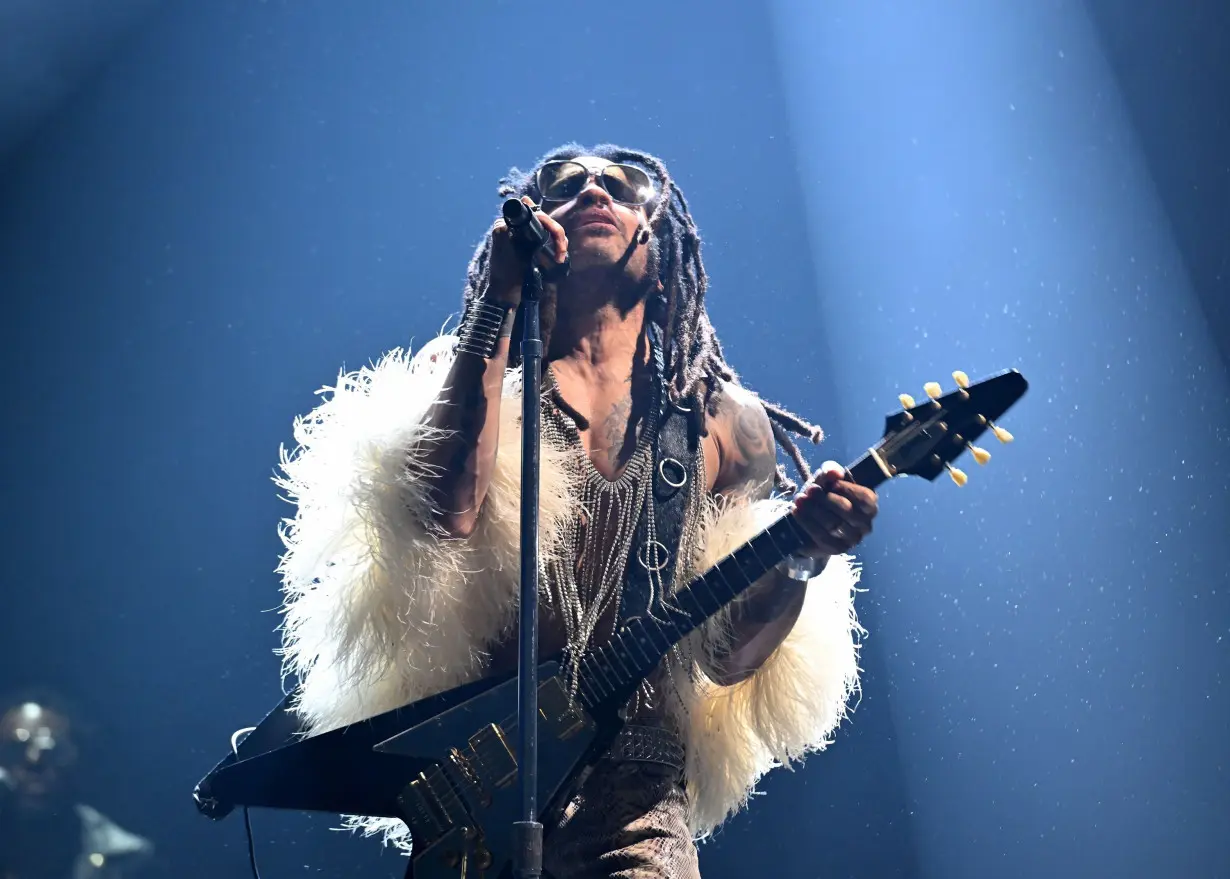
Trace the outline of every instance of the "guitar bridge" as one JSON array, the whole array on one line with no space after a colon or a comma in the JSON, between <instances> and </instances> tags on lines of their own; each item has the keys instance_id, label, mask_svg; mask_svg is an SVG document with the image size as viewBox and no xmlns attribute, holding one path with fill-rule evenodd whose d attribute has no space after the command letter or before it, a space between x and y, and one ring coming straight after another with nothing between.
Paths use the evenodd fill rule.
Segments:
<instances>
[{"instance_id":1,"label":"guitar bridge","mask_svg":"<svg viewBox=\"0 0 1230 879\"><path fill-rule=\"evenodd\" d=\"M515 789L520 770L516 680L508 680L448 708L375 746L378 753L410 757L426 768L409 777L397 795L398 812L408 826L414 843L416 874L428 879L463 876L491 877L490 870L503 870L511 858L501 832L489 837L488 830L513 825L519 810ZM553 663L543 668L538 691L538 721L544 747L539 749L539 781L547 801L572 784L572 777L593 745L595 724L570 694Z\"/></svg>"},{"instance_id":2,"label":"guitar bridge","mask_svg":"<svg viewBox=\"0 0 1230 879\"><path fill-rule=\"evenodd\" d=\"M456 827L467 824L467 812L453 785L441 767L437 765L423 771L403 789L397 799L410 827L412 835L418 843L428 847L441 839Z\"/></svg>"}]
</instances>

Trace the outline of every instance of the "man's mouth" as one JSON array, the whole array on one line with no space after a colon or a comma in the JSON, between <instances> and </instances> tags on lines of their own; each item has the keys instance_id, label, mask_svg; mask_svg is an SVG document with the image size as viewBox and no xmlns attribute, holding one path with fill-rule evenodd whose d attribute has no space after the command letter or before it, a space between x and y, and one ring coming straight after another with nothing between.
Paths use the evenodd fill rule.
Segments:
<instances>
[{"instance_id":1,"label":"man's mouth","mask_svg":"<svg viewBox=\"0 0 1230 879\"><path fill-rule=\"evenodd\" d=\"M603 226L618 228L618 224L614 220L614 219L604 212L598 211L587 211L578 215L570 225L574 230L586 227Z\"/></svg>"}]
</instances>

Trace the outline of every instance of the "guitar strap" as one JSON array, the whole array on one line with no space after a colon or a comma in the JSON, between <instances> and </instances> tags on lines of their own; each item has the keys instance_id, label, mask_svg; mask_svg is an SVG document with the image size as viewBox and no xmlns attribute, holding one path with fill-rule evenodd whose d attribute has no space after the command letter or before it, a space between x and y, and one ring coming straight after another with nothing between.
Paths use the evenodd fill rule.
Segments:
<instances>
[{"instance_id":1,"label":"guitar strap","mask_svg":"<svg viewBox=\"0 0 1230 879\"><path fill-rule=\"evenodd\" d=\"M652 491L648 502L642 511L630 551L620 605L620 622L648 613L655 600L661 600L660 587L670 588L676 573L678 551L683 535L689 495L692 487L687 484L695 477L701 437L688 406L700 405L692 398L683 406L670 403L668 399L660 333L653 326L650 336L656 375L659 384L659 427L653 446Z\"/></svg>"}]
</instances>

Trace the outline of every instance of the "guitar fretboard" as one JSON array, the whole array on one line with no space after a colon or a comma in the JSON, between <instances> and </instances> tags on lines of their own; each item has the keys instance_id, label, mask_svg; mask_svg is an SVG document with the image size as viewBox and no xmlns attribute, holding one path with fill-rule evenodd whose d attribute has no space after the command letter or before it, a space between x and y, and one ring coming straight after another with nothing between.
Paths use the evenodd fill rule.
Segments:
<instances>
[{"instance_id":1,"label":"guitar fretboard","mask_svg":"<svg viewBox=\"0 0 1230 879\"><path fill-rule=\"evenodd\" d=\"M652 615L633 618L603 646L590 650L581 662L578 689L578 699L591 712L622 707L640 684L658 665L671 649L759 580L782 560L805 545L809 539L792 512L784 515L709 570L656 606ZM887 478L874 457L875 448L866 453L847 469L855 482L873 488Z\"/></svg>"}]
</instances>

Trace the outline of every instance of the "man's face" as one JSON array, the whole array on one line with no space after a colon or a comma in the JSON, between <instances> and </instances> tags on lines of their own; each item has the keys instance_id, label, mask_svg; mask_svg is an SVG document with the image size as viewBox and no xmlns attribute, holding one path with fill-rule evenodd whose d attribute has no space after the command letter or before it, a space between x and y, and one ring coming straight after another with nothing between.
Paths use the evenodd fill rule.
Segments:
<instances>
[{"instance_id":1,"label":"man's face","mask_svg":"<svg viewBox=\"0 0 1230 879\"><path fill-rule=\"evenodd\" d=\"M633 207L616 202L593 176L573 200L563 202L544 200L542 208L563 226L567 237L571 265L574 272L623 265L623 275L639 281L645 277L649 248L638 244L638 236L642 227L648 226L645 207ZM608 160L591 156L584 156L573 160L594 173L611 164Z\"/></svg>"}]
</instances>

